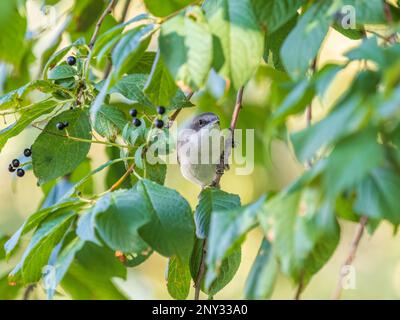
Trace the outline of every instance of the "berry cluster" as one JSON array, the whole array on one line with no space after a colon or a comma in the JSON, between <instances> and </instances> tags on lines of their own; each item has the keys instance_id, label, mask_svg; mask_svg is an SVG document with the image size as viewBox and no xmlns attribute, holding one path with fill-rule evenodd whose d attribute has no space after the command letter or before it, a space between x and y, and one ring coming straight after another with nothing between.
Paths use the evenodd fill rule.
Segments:
<instances>
[{"instance_id":1,"label":"berry cluster","mask_svg":"<svg viewBox=\"0 0 400 320\"><path fill-rule=\"evenodd\" d=\"M68 127L69 125L69 123L67 122L59 122L56 124L56 128L61 131Z\"/></svg>"},{"instance_id":2,"label":"berry cluster","mask_svg":"<svg viewBox=\"0 0 400 320\"><path fill-rule=\"evenodd\" d=\"M129 111L129 112L133 119L132 123L137 127L139 127L141 124L141 120L137 118L138 113L137 109L134 108ZM164 127L164 121L161 119L157 118L154 122L154 126L160 129ZM163 115L166 111L165 107L163 106L158 106L157 108L157 112L159 115Z\"/></svg>"},{"instance_id":3,"label":"berry cluster","mask_svg":"<svg viewBox=\"0 0 400 320\"><path fill-rule=\"evenodd\" d=\"M25 174L25 170L21 168L19 168L21 164L19 160L18 159L14 159L14 161L13 159L10 165L9 163L8 171L12 173L16 171L17 176L19 177L23 177ZM30 157L32 154L32 150L29 148L28 148L23 151L25 157Z\"/></svg>"}]
</instances>

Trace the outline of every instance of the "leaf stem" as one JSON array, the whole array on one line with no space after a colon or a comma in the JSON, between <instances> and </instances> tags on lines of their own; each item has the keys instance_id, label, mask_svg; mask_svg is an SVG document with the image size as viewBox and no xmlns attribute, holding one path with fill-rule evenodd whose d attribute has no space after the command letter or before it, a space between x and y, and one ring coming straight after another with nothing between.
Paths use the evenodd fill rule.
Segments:
<instances>
[{"instance_id":1,"label":"leaf stem","mask_svg":"<svg viewBox=\"0 0 400 320\"><path fill-rule=\"evenodd\" d=\"M332 297L333 300L339 300L342 292L342 285L343 279L345 275L343 272L344 267L352 264L356 256L356 253L359 246L360 241L363 235L366 224L368 220L368 217L364 216L362 216L357 227L353 240L351 244L350 251L340 271L339 278L336 289L333 294Z\"/></svg>"},{"instance_id":2,"label":"leaf stem","mask_svg":"<svg viewBox=\"0 0 400 320\"><path fill-rule=\"evenodd\" d=\"M67 135L59 134L54 132L48 131L35 125L36 124L32 124L32 128L33 127L46 133L60 137L68 139L79 142L89 143L100 144L105 145L110 147L129 148L131 147L128 145L124 145L110 142L106 141L94 140L70 136L67 131Z\"/></svg>"}]
</instances>

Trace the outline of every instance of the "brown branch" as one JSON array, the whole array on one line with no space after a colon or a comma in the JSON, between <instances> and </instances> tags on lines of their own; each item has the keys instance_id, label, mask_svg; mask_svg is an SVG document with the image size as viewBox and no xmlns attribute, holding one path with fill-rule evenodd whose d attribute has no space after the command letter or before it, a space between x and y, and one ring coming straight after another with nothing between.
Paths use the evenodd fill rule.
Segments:
<instances>
[{"instance_id":1,"label":"brown branch","mask_svg":"<svg viewBox=\"0 0 400 320\"><path fill-rule=\"evenodd\" d=\"M242 108L242 103L243 97L244 87L241 87L238 91L235 105L229 129L230 131L230 138L226 139L225 146L224 150L221 156L221 160L218 166L217 170L216 175L211 185L213 187L219 188L221 179L225 171L225 167L228 163L228 159L232 148L234 148L234 131L236 127L240 111Z\"/></svg>"},{"instance_id":2,"label":"brown branch","mask_svg":"<svg viewBox=\"0 0 400 320\"><path fill-rule=\"evenodd\" d=\"M196 276L195 282L194 286L195 290L194 300L199 300L200 295L201 287L202 282L205 271L205 265L206 249L207 239L204 239L201 250L201 260L198 272Z\"/></svg>"},{"instance_id":3,"label":"brown branch","mask_svg":"<svg viewBox=\"0 0 400 320\"><path fill-rule=\"evenodd\" d=\"M357 227L350 249L349 253L340 271L339 278L336 289L332 296L332 299L336 300L340 299L340 298L342 291L342 285L343 279L345 275L343 272L343 268L346 266L351 265L355 259L357 250L359 246L360 241L364 232L365 227L368 220L367 216L362 216Z\"/></svg>"},{"instance_id":4,"label":"brown branch","mask_svg":"<svg viewBox=\"0 0 400 320\"><path fill-rule=\"evenodd\" d=\"M29 300L31 294L34 290L36 288L36 284L32 284L28 286L27 286L23 294L23 298L21 299L25 300Z\"/></svg>"},{"instance_id":5,"label":"brown branch","mask_svg":"<svg viewBox=\"0 0 400 320\"><path fill-rule=\"evenodd\" d=\"M120 20L121 23L125 22L127 15L130 6L131 0L126 0L123 8Z\"/></svg>"},{"instance_id":6,"label":"brown branch","mask_svg":"<svg viewBox=\"0 0 400 320\"><path fill-rule=\"evenodd\" d=\"M130 176L130 174L134 171L135 167L135 163L133 163L127 170L124 174L118 181L114 183L110 189L110 192L115 191L123 182L126 178Z\"/></svg>"},{"instance_id":7,"label":"brown branch","mask_svg":"<svg viewBox=\"0 0 400 320\"><path fill-rule=\"evenodd\" d=\"M111 14L118 0L110 0L110 3L100 17L96 24L95 29L89 44L89 48L92 49L97 39L97 37L100 31L101 26L103 22L107 15Z\"/></svg>"}]
</instances>

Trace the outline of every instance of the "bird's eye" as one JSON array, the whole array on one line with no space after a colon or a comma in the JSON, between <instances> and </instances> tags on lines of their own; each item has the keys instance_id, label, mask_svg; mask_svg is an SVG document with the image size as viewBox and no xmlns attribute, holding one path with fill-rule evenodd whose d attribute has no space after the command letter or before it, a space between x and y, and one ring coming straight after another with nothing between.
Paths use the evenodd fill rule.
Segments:
<instances>
[{"instance_id":1,"label":"bird's eye","mask_svg":"<svg viewBox=\"0 0 400 320\"><path fill-rule=\"evenodd\" d=\"M199 121L199 125L201 126L205 125L205 120L201 119Z\"/></svg>"}]
</instances>

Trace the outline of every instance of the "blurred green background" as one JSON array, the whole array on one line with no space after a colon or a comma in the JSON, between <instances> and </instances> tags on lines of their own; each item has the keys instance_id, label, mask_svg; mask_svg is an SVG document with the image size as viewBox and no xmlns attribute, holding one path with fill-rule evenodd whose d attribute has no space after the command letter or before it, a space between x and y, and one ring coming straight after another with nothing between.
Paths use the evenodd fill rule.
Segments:
<instances>
[{"instance_id":1,"label":"blurred green background","mask_svg":"<svg viewBox=\"0 0 400 320\"><path fill-rule=\"evenodd\" d=\"M366 234L362 240L355 263L356 273L356 289L343 291L343 299L400 299L400 252L398 248L398 235L392 237L392 227L383 223L372 237ZM20 155L25 148L30 146L38 132L34 129L28 129L16 138L12 138L0 154L1 177L0 182L0 232L10 235L15 232L27 216L35 212L42 196L41 189L36 186L36 179L30 171L23 179L17 179L8 173L7 168L11 160ZM266 191L278 191L288 184L302 172L303 166L296 162L290 150L283 142L273 141L271 147L271 160L268 165L257 165L251 176L235 176L234 170L230 170L222 179L222 188L226 191L239 194L244 204L254 201L258 196ZM155 253L151 258L137 268L128 270L127 282L116 278L116 282L132 299L169 299L164 277L167 259ZM303 299L329 299L336 285L340 267L347 254L356 225L351 223L343 223L340 245L329 262L312 280L303 295ZM231 283L215 296L215 299L241 299L245 281L258 250L262 237L261 231L256 230L251 233L244 242L241 267ZM357 66L351 65L340 73L323 101L314 101L314 122L326 112L332 103L347 87L351 82ZM344 59L343 53L357 44L356 40L352 41L331 30L319 58L319 67L330 61L340 61ZM169 165L166 185L178 190L190 203L194 210L200 188L183 179L176 165ZM246 88L243 113L246 113L246 108L256 108L257 104L263 104L268 93L263 90L254 81ZM292 299L296 289L287 279L280 277L275 288L273 299ZM28 1L29 17L28 27L34 28L40 21L41 12L37 1ZM93 144L90 154L93 169L107 160L104 148ZM305 127L305 117L294 117L289 124L292 131ZM134 2L128 13L129 18L144 10L139 0ZM100 193L103 189L104 173L95 176L96 191ZM196 112L196 107L181 113L178 119L179 123ZM268 157L268 149L256 147L256 156ZM10 261L8 265L0 264L0 275L11 268L16 261ZM209 109L202 100L201 107L217 113L223 112L210 105ZM262 108L250 110L259 114L260 119L267 118ZM36 55L40 56L42 50L40 46L34 50ZM67 43L69 39L62 39L60 46ZM118 6L116 10L117 16L122 8ZM152 49L156 49L156 43L152 43ZM0 128L5 127L5 123L1 122ZM65 8L68 8L68 1L65 1ZM39 70L30 70L33 74ZM251 124L246 123L247 127L251 128Z\"/></svg>"}]
</instances>

